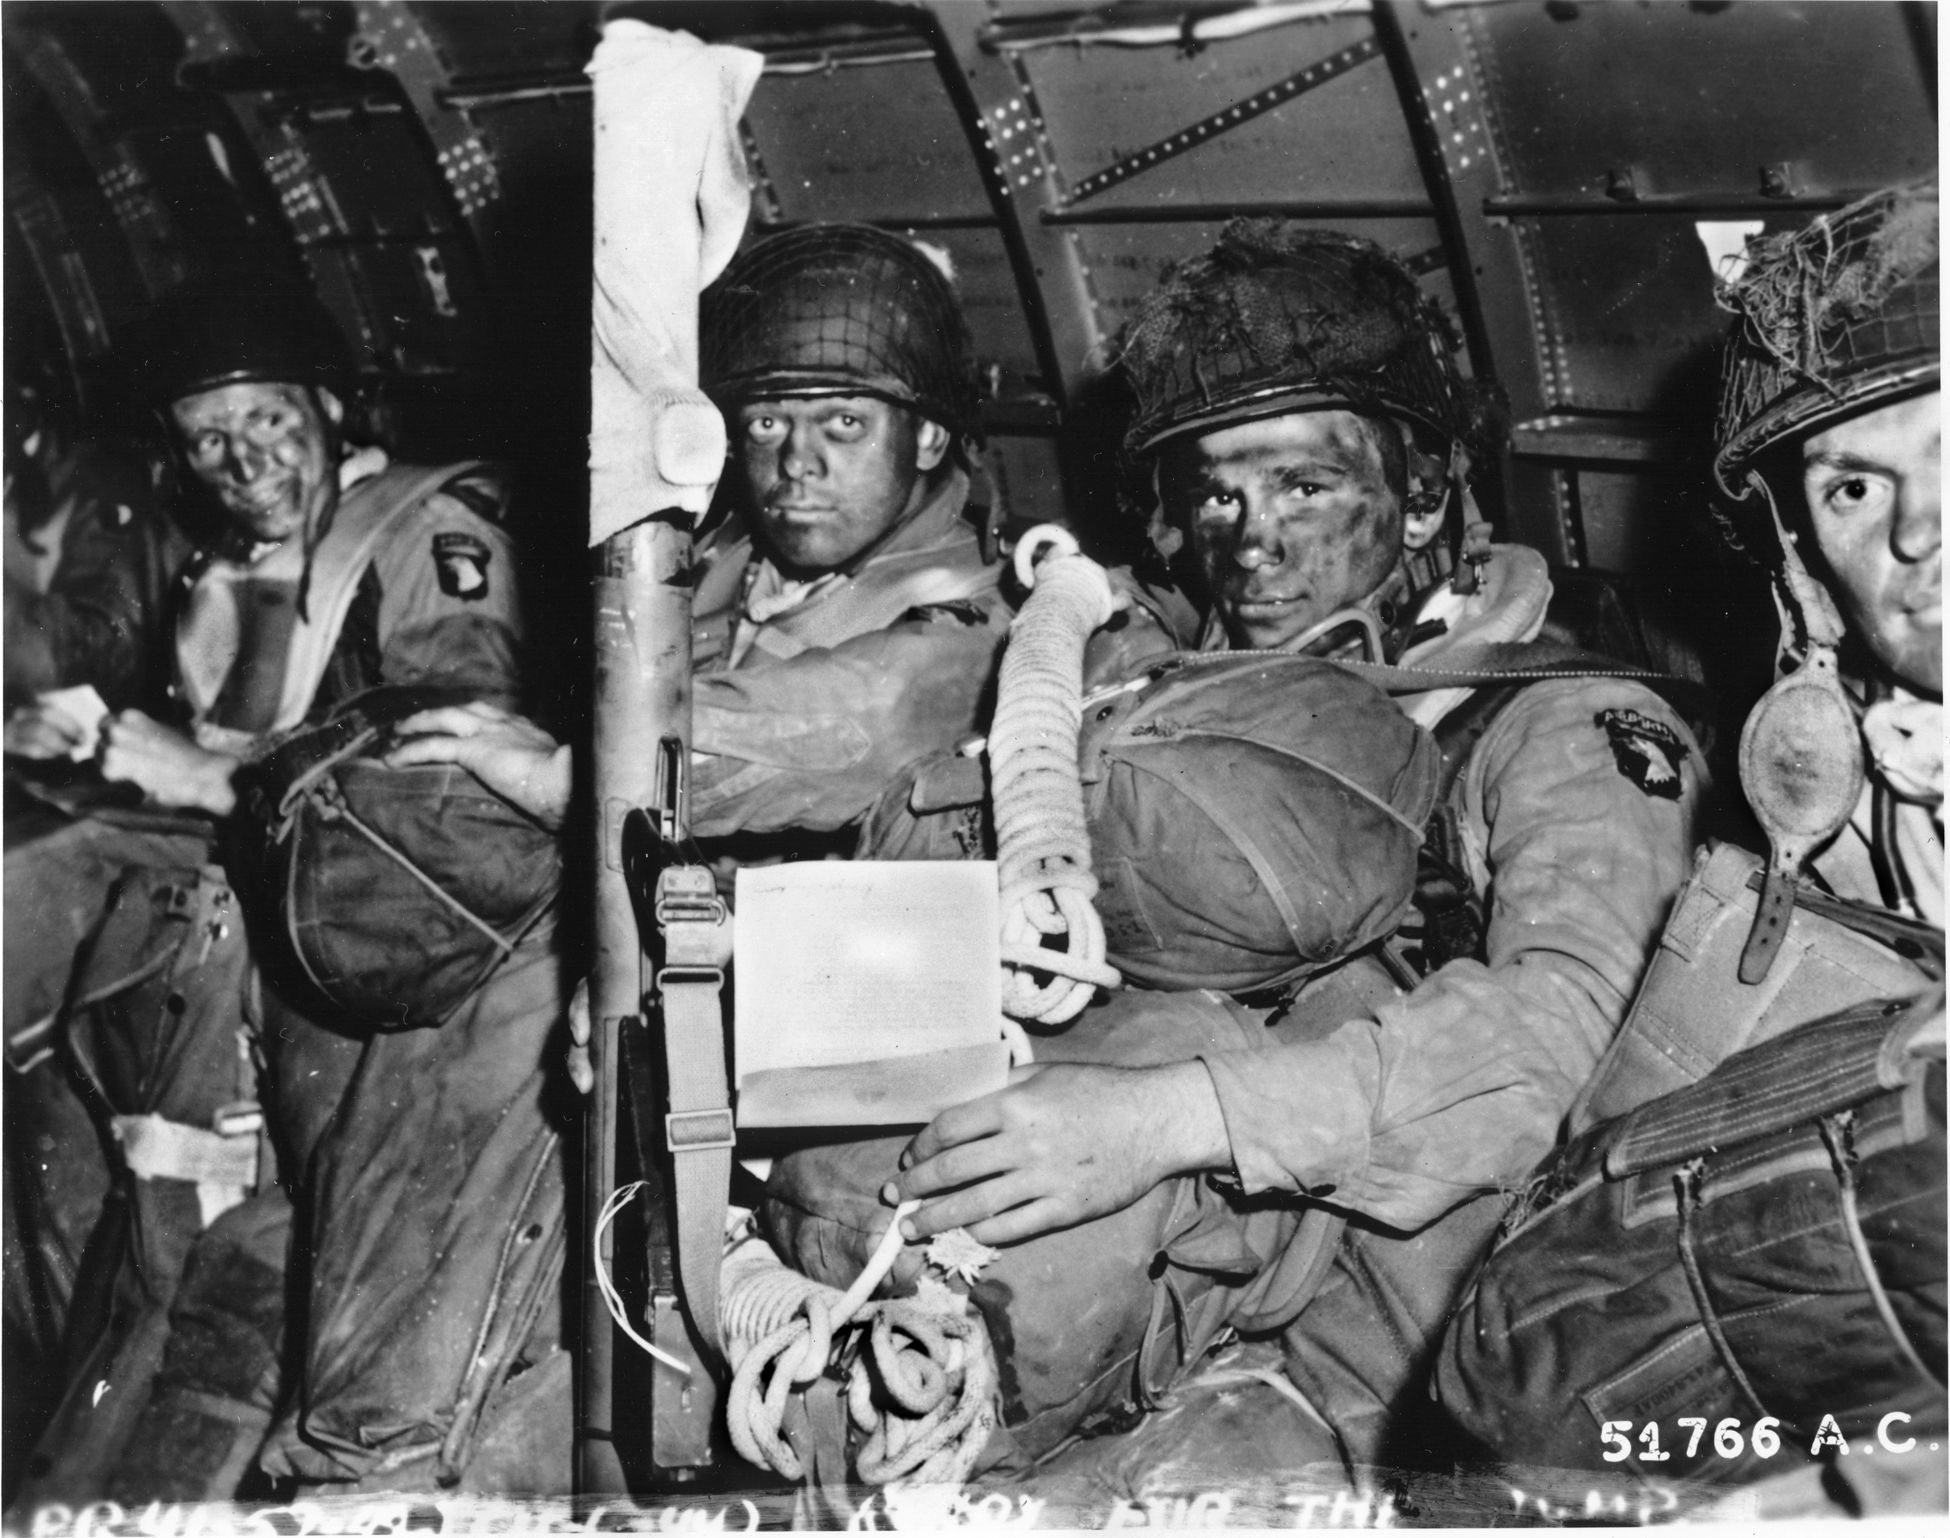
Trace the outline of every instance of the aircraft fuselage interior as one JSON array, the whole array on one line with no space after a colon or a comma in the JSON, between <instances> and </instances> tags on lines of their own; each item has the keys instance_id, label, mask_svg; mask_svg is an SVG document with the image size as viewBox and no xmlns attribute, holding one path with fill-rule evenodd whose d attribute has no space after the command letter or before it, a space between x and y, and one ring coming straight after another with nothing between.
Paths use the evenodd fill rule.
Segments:
<instances>
[{"instance_id":1,"label":"aircraft fuselage interior","mask_svg":"<svg viewBox=\"0 0 1950 1538\"><path fill-rule=\"evenodd\" d=\"M110 1531L157 1503L368 1521L378 1500L607 1503L622 1525L1460 1525L1943 1511L1943 1002L1937 6L1866 0L4 0L7 701L4 1497L9 1531Z\"/></svg>"}]
</instances>

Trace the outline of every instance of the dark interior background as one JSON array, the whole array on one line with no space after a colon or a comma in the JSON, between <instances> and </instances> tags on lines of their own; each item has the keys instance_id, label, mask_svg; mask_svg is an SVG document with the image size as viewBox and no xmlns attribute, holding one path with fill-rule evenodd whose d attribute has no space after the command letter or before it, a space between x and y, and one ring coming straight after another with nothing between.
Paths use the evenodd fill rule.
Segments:
<instances>
[{"instance_id":1,"label":"dark interior background","mask_svg":"<svg viewBox=\"0 0 1950 1538\"><path fill-rule=\"evenodd\" d=\"M864 219L935 243L952 259L988 375L991 477L1017 523L1067 516L1114 551L1112 410L1097 387L1120 324L1166 263L1202 249L1234 212L1276 212L1369 235L1403 256L1458 317L1472 370L1499 380L1514 422L1497 520L1562 566L1623 575L1640 594L1651 649L1693 660L1737 711L1763 678L1772 617L1757 577L1712 540L1702 458L1721 331L1696 221L1738 219L1787 228L1877 185L1930 173L1936 164L1936 13L1928 4L1664 3L1062 3L1058 0L936 0L920 3L256 3L13 0L4 7L6 342L45 354L98 428L138 431L112 368L115 343L152 298L186 278L237 263L280 263L307 276L357 347L373 429L415 457L482 453L513 462L522 488L516 516L565 646L580 646L590 217L588 58L606 14L628 14L763 51L768 63L745 122L756 234L801 220Z\"/></svg>"}]
</instances>

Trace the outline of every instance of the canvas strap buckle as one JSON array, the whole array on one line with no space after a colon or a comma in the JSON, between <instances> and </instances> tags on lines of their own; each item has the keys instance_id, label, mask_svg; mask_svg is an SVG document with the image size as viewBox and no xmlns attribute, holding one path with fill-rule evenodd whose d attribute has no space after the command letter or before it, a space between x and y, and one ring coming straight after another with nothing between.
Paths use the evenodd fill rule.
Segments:
<instances>
[{"instance_id":1,"label":"canvas strap buckle","mask_svg":"<svg viewBox=\"0 0 1950 1538\"><path fill-rule=\"evenodd\" d=\"M735 1125L732 1113L727 1107L670 1113L665 1116L666 1144L672 1153L685 1153L734 1148L736 1143Z\"/></svg>"}]
</instances>

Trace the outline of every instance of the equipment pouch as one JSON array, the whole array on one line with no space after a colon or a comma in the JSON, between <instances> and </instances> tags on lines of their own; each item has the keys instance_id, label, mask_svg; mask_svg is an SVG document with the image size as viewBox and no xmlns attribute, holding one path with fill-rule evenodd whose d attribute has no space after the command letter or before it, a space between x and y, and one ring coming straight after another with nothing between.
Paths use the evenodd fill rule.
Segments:
<instances>
[{"instance_id":1,"label":"equipment pouch","mask_svg":"<svg viewBox=\"0 0 1950 1538\"><path fill-rule=\"evenodd\" d=\"M1774 962L1761 983L1740 983L1737 964L1752 926L1765 870L1764 862L1736 846L1719 843L1699 853L1691 879L1677 900L1631 1012L1608 1053L1574 1106L1568 1123L1574 1135L1658 1096L1694 1083L1728 1056L1812 1021L1869 1002L1910 1000L1943 975L1942 932L1885 912L1800 891Z\"/></svg>"}]
</instances>

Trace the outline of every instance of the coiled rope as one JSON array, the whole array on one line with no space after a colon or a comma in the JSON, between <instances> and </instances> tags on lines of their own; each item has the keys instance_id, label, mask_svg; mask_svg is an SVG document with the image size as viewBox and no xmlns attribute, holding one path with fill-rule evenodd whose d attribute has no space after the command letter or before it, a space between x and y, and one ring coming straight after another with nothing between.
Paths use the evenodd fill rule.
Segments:
<instances>
[{"instance_id":1,"label":"coiled rope","mask_svg":"<svg viewBox=\"0 0 1950 1538\"><path fill-rule=\"evenodd\" d=\"M805 1462L784 1438L782 1429L790 1394L822 1376L834 1354L835 1340L851 1327L865 1326L865 1345L848 1368L847 1415L866 1438L855 1459L858 1476L867 1484L884 1485L903 1479L927 1483L961 1483L970 1473L994 1426L997 1371L985 1328L960 1295L938 1285L927 1296L866 1304L902 1248L898 1222L920 1202L899 1206L867 1267L845 1293L788 1270L763 1240L749 1237L727 1253L721 1275L722 1328L734 1374L726 1411L730 1436L740 1456L796 1482L805 1476Z\"/></svg>"},{"instance_id":2,"label":"coiled rope","mask_svg":"<svg viewBox=\"0 0 1950 1538\"><path fill-rule=\"evenodd\" d=\"M1107 963L1104 930L1092 902L1098 888L1091 862L1078 760L1084 647L1091 634L1120 607L1102 568L1079 553L1074 537L1056 526L1043 524L1026 535L1015 552L1016 574L1033 589L1013 624L1001 668L996 712L988 739L1002 918L1003 1008L1009 1016L1052 1024L1070 1020L1086 1006L1097 987L1116 988L1122 977ZM1048 546L1059 551L1037 567L1034 558ZM1067 937L1061 950L1043 943L1054 935ZM1038 986L1034 972L1049 974L1049 983Z\"/></svg>"}]
</instances>

